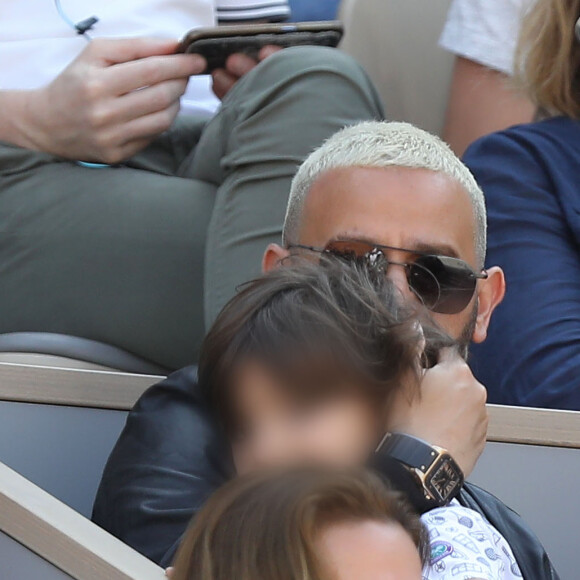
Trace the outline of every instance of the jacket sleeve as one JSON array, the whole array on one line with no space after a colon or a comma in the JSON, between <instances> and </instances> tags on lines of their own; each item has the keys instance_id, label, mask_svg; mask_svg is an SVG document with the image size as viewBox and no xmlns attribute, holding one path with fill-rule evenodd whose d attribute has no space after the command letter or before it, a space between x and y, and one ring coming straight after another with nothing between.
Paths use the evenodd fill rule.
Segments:
<instances>
[{"instance_id":1,"label":"jacket sleeve","mask_svg":"<svg viewBox=\"0 0 580 580\"><path fill-rule=\"evenodd\" d=\"M222 484L228 475L228 453L221 443L196 384L196 369L190 367L174 374L145 393L130 413L125 427L106 465L93 510L93 521L150 559L163 566L170 565L178 544L192 517L214 490Z\"/></svg>"},{"instance_id":2,"label":"jacket sleeve","mask_svg":"<svg viewBox=\"0 0 580 580\"><path fill-rule=\"evenodd\" d=\"M488 208L488 266L497 265L502 267L506 275L507 291L505 299L493 315L487 340L473 349L475 374L488 389L490 402L503 404L580 410L580 391L577 386L580 368L580 215L571 202L575 197L578 204L576 168L573 181L566 181L566 153L551 134L531 133L532 129L517 128L483 138L469 149L464 160L484 190Z\"/></svg>"},{"instance_id":3,"label":"jacket sleeve","mask_svg":"<svg viewBox=\"0 0 580 580\"><path fill-rule=\"evenodd\" d=\"M543 546L529 527L519 515L490 493L472 484L467 483L464 487L459 497L459 501L463 506L471 509L484 516L487 521L505 538L511 548L523 578L530 580L560 580L559 576L555 570Z\"/></svg>"}]
</instances>

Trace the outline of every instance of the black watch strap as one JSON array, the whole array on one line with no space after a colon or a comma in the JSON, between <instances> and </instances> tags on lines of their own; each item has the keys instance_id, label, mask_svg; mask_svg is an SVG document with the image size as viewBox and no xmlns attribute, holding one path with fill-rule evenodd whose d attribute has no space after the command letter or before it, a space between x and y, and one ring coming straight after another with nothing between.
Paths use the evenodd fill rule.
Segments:
<instances>
[{"instance_id":1,"label":"black watch strap","mask_svg":"<svg viewBox=\"0 0 580 580\"><path fill-rule=\"evenodd\" d=\"M392 489L400 493L409 503L416 512L421 515L439 507L438 502L431 498L426 496L421 482L418 477L410 471L406 465L384 453L374 453L370 462L370 466L374 471L385 479Z\"/></svg>"},{"instance_id":2,"label":"black watch strap","mask_svg":"<svg viewBox=\"0 0 580 580\"><path fill-rule=\"evenodd\" d=\"M445 504L458 495L463 484L463 475L459 467L445 451L439 448L433 447L420 439L405 434L389 433L385 437L374 454L371 465L384 476L391 481L391 485L405 494L418 513L424 513ZM421 477L419 472L426 474L433 465L435 470L440 467L441 457L445 457L445 464L454 466L449 471L456 476L448 482L443 479L443 487L439 490L428 486L432 481L429 476L427 480Z\"/></svg>"},{"instance_id":3,"label":"black watch strap","mask_svg":"<svg viewBox=\"0 0 580 580\"><path fill-rule=\"evenodd\" d=\"M378 452L386 454L411 468L418 469L425 473L437 459L439 454L432 446L422 440L408 435L397 433L393 433L387 435L381 444Z\"/></svg>"}]
</instances>

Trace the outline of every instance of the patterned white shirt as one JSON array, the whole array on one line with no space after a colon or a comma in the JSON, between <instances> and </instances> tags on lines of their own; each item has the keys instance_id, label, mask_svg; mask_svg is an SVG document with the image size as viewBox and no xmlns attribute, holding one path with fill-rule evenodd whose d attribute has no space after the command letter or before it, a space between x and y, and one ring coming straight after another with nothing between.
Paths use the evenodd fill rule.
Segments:
<instances>
[{"instance_id":1,"label":"patterned white shirt","mask_svg":"<svg viewBox=\"0 0 580 580\"><path fill-rule=\"evenodd\" d=\"M429 533L431 546L431 557L430 564L423 572L423 580L521 580L522 576L510 546L502 535L478 513L454 501L449 506L430 511L421 518Z\"/></svg>"}]
</instances>

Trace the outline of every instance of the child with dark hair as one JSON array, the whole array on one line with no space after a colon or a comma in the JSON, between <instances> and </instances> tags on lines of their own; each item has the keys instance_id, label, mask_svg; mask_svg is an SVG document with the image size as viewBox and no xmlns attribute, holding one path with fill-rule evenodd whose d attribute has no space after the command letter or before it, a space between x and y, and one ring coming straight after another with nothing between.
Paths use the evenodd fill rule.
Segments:
<instances>
[{"instance_id":1,"label":"child with dark hair","mask_svg":"<svg viewBox=\"0 0 580 580\"><path fill-rule=\"evenodd\" d=\"M402 403L419 396L422 373L439 357L443 349L456 347L456 343L415 309L404 306L397 290L381 268L369 263L347 263L335 258L324 258L320 264L297 263L271 273L247 285L224 309L205 339L200 362L199 379L231 444L233 463L238 474L244 475L264 468L312 465L341 468L365 465L385 435L397 431L397 410ZM426 579L444 578L490 580L521 578L509 545L483 517L453 501L449 506L429 512L423 517L432 537L430 566L423 572Z\"/></svg>"}]
</instances>

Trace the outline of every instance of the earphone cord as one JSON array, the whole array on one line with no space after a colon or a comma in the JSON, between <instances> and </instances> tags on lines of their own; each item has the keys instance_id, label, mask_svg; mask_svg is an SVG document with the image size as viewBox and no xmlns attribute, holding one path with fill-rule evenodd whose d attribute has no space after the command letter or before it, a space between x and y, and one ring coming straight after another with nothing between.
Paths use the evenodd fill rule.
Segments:
<instances>
[{"instance_id":1,"label":"earphone cord","mask_svg":"<svg viewBox=\"0 0 580 580\"><path fill-rule=\"evenodd\" d=\"M93 38L86 32L91 29L97 21L96 17L89 18L85 20L75 24L67 15L62 7L61 0L54 0L54 5L60 16L63 21L74 30L78 35L82 35L89 43Z\"/></svg>"}]
</instances>

